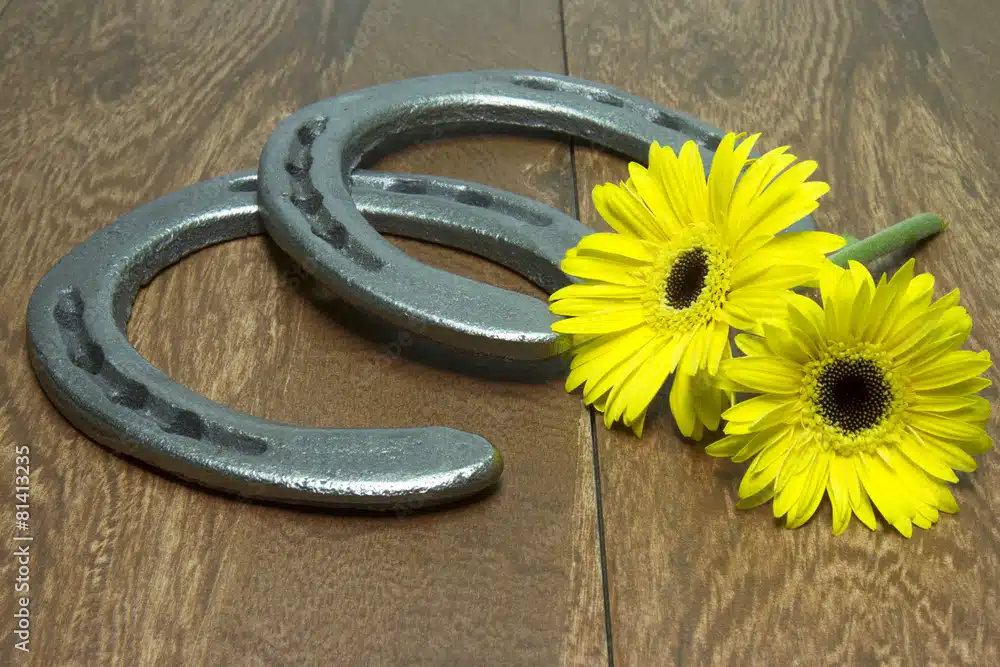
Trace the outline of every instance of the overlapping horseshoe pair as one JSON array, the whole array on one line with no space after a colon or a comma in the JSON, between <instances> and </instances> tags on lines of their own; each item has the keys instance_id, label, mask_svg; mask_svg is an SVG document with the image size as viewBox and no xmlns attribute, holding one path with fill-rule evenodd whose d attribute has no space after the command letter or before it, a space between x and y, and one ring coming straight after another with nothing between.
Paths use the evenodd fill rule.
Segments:
<instances>
[{"instance_id":1,"label":"overlapping horseshoe pair","mask_svg":"<svg viewBox=\"0 0 1000 667\"><path fill-rule=\"evenodd\" d=\"M503 467L501 454L481 436L446 428L366 429L307 428L264 420L226 408L176 383L143 360L124 333L136 292L163 268L206 246L266 231L311 274L345 300L385 320L443 344L481 354L520 360L543 360L559 353L547 306L537 299L473 281L419 263L381 238L379 231L418 238L479 254L512 269L549 292L566 283L557 262L588 230L576 220L538 202L482 185L423 175L357 171L361 160L428 138L502 132L545 133L579 138L641 162L653 140L676 147L693 138L710 154L722 134L701 122L600 84L539 72L489 71L413 79L353 92L308 106L279 124L262 153L259 170L222 177L180 190L132 211L73 249L41 281L30 299L27 322L31 360L42 387L59 410L85 434L111 448L198 484L246 497L286 503L375 510L431 506L476 494L497 482Z\"/></svg>"}]
</instances>

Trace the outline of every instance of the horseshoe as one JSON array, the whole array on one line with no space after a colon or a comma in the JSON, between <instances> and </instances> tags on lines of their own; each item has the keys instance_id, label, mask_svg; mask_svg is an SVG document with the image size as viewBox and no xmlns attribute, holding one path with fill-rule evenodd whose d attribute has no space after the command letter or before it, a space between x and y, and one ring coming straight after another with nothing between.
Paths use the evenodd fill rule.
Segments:
<instances>
[{"instance_id":1,"label":"horseshoe","mask_svg":"<svg viewBox=\"0 0 1000 667\"><path fill-rule=\"evenodd\" d=\"M256 200L257 175L246 171L199 183L144 205L97 232L59 261L38 284L28 304L27 327L31 364L49 400L83 433L112 449L194 483L241 496L284 503L373 510L428 507L473 495L496 483L503 469L502 455L483 437L445 427L382 429L308 428L261 419L224 407L171 380L134 350L125 333L135 296L159 271L205 246L262 233ZM358 206L382 230L475 251L518 271L550 292L567 282L554 265L588 230L576 220L532 200L483 186L428 176L358 172L353 178ZM474 204L490 200L490 211Z\"/></svg>"},{"instance_id":2,"label":"horseshoe","mask_svg":"<svg viewBox=\"0 0 1000 667\"><path fill-rule=\"evenodd\" d=\"M415 330L446 345L503 358L533 360L549 358L560 351L559 337L550 330L554 318L545 306L529 296L482 285L416 261L383 239L358 211L350 191L350 173L361 163L423 139L475 134L519 132L577 137L643 163L653 140L677 149L688 139L697 140L707 166L723 134L703 122L607 86L580 79L531 71L492 70L425 77L375 86L311 104L281 122L269 138L260 158L260 202L265 228L279 246L332 291L354 305L406 329ZM498 208L497 202L469 191L457 199L489 209ZM799 229L816 228L810 217L797 224ZM401 192L415 192L415 185L398 183Z\"/></svg>"}]
</instances>

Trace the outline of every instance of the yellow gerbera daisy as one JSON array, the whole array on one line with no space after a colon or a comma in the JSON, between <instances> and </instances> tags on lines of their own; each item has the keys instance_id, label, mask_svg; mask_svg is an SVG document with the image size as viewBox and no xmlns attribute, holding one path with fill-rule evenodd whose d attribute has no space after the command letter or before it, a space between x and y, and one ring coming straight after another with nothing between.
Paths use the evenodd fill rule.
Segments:
<instances>
[{"instance_id":1,"label":"yellow gerbera daisy","mask_svg":"<svg viewBox=\"0 0 1000 667\"><path fill-rule=\"evenodd\" d=\"M785 317L789 289L815 279L827 253L844 246L842 237L822 232L792 232L775 236L817 208L817 199L829 190L826 183L806 181L818 165L811 161L799 162L782 146L754 160L747 159L759 135L743 138L731 133L720 142L707 181L699 149L689 140L678 153L654 143L649 150L649 168L631 162L628 182L595 187L593 198L598 212L617 233L594 233L568 252L560 268L583 281L552 293L550 311L568 317L553 324L554 331L571 335L575 346L566 391L584 385L584 400L604 412L607 426L620 419L641 436L647 407L671 374L675 375L669 403L681 433L699 439L705 428L716 429L733 396L715 387L711 379L723 358L731 357L729 327L760 332L762 323Z\"/></svg>"},{"instance_id":2,"label":"yellow gerbera daisy","mask_svg":"<svg viewBox=\"0 0 1000 667\"><path fill-rule=\"evenodd\" d=\"M821 280L822 306L802 295L793 300L784 328L764 327L764 337L743 334L735 340L746 356L721 363L719 381L732 390L763 394L732 406L724 415L727 436L707 448L708 453L743 461L754 458L739 487L740 507L753 507L773 499L774 517L786 516L786 526L799 527L814 514L825 493L831 501L834 535L844 531L853 513L872 530L876 527L871 501L891 526L910 538L913 524L926 529L938 520L939 511L953 513L959 509L946 483L959 481L953 470L974 471L977 464L969 454L982 454L993 445L984 429L989 417L990 403L975 394L991 384L979 375L991 366L990 353L959 350L971 331L971 318L959 304L958 289L932 303L934 279L929 273L913 277L912 259L889 280L883 274L877 286L861 263L825 273Z\"/></svg>"}]
</instances>

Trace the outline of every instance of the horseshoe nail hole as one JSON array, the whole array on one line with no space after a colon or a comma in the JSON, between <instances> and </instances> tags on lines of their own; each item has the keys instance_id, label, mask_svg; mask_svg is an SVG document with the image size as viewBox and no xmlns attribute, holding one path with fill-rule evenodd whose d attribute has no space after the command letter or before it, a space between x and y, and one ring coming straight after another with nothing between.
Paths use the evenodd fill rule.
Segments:
<instances>
[{"instance_id":1,"label":"horseshoe nail hole","mask_svg":"<svg viewBox=\"0 0 1000 667\"><path fill-rule=\"evenodd\" d=\"M136 410L143 408L149 400L149 392L147 388L136 382L129 380L124 380L124 382L110 391L108 395L109 400L116 404L129 409Z\"/></svg>"},{"instance_id":2,"label":"horseshoe nail hole","mask_svg":"<svg viewBox=\"0 0 1000 667\"><path fill-rule=\"evenodd\" d=\"M315 191L306 195L301 195L295 194L290 197L291 202L299 209L308 215L313 215L319 212L322 206L323 200L321 195Z\"/></svg>"},{"instance_id":3,"label":"horseshoe nail hole","mask_svg":"<svg viewBox=\"0 0 1000 667\"><path fill-rule=\"evenodd\" d=\"M228 189L234 192L257 192L257 180L256 175L248 175L246 176L232 180L229 184Z\"/></svg>"},{"instance_id":4,"label":"horseshoe nail hole","mask_svg":"<svg viewBox=\"0 0 1000 667\"><path fill-rule=\"evenodd\" d=\"M58 325L63 328L68 330L77 331L81 330L83 325L82 318L84 307L81 295L77 289L71 289L63 292L59 297L54 309L54 317Z\"/></svg>"},{"instance_id":5,"label":"horseshoe nail hole","mask_svg":"<svg viewBox=\"0 0 1000 667\"><path fill-rule=\"evenodd\" d=\"M528 209L527 209L520 212L518 215L523 221L533 226L544 227L552 225L554 221L554 218L547 216L543 213Z\"/></svg>"},{"instance_id":6,"label":"horseshoe nail hole","mask_svg":"<svg viewBox=\"0 0 1000 667\"><path fill-rule=\"evenodd\" d=\"M394 179L388 183L387 189L392 192L407 194L424 194L426 191L426 184L416 179Z\"/></svg>"},{"instance_id":7,"label":"horseshoe nail hole","mask_svg":"<svg viewBox=\"0 0 1000 667\"><path fill-rule=\"evenodd\" d=\"M324 131L327 120L325 117L316 117L303 123L298 129L296 133L298 139L302 144L309 145Z\"/></svg>"},{"instance_id":8,"label":"horseshoe nail hole","mask_svg":"<svg viewBox=\"0 0 1000 667\"><path fill-rule=\"evenodd\" d=\"M69 356L72 363L78 367L91 374L95 375L99 373L105 362L105 357L102 349L97 345L89 341L76 341L69 352Z\"/></svg>"},{"instance_id":9,"label":"horseshoe nail hole","mask_svg":"<svg viewBox=\"0 0 1000 667\"><path fill-rule=\"evenodd\" d=\"M345 227L341 224L334 221L330 220L326 226L314 225L312 229L314 234L328 243L336 250L342 250L348 242L349 236Z\"/></svg>"},{"instance_id":10,"label":"horseshoe nail hole","mask_svg":"<svg viewBox=\"0 0 1000 667\"><path fill-rule=\"evenodd\" d=\"M661 111L656 111L650 115L649 120L656 125L680 132L682 132L683 124L680 118L673 114L660 110Z\"/></svg>"},{"instance_id":11,"label":"horseshoe nail hole","mask_svg":"<svg viewBox=\"0 0 1000 667\"><path fill-rule=\"evenodd\" d=\"M202 438L203 426L202 420L198 415L191 411L185 410L178 410L169 420L161 424L161 428L166 432L198 440Z\"/></svg>"},{"instance_id":12,"label":"horseshoe nail hole","mask_svg":"<svg viewBox=\"0 0 1000 667\"><path fill-rule=\"evenodd\" d=\"M522 87L538 90L547 91L554 91L559 88L558 83L554 81L538 77L519 76L514 78L510 81L515 85Z\"/></svg>"},{"instance_id":13,"label":"horseshoe nail hole","mask_svg":"<svg viewBox=\"0 0 1000 667\"><path fill-rule=\"evenodd\" d=\"M455 201L459 203L482 208L488 208L493 202L493 197L487 193L471 189L463 189L455 194Z\"/></svg>"},{"instance_id":14,"label":"horseshoe nail hole","mask_svg":"<svg viewBox=\"0 0 1000 667\"><path fill-rule=\"evenodd\" d=\"M587 94L588 98L599 103L616 107L625 107L626 101L622 98L606 91L596 90Z\"/></svg>"},{"instance_id":15,"label":"horseshoe nail hole","mask_svg":"<svg viewBox=\"0 0 1000 667\"><path fill-rule=\"evenodd\" d=\"M714 135L710 135L702 139L701 144L707 149L713 152L717 150L721 142L722 138Z\"/></svg>"},{"instance_id":16,"label":"horseshoe nail hole","mask_svg":"<svg viewBox=\"0 0 1000 667\"><path fill-rule=\"evenodd\" d=\"M244 434L229 432L231 431L219 429L212 438L219 446L228 449L234 450L239 453L249 455L260 455L265 453L268 448L267 442L262 439Z\"/></svg>"},{"instance_id":17,"label":"horseshoe nail hole","mask_svg":"<svg viewBox=\"0 0 1000 667\"><path fill-rule=\"evenodd\" d=\"M371 272L380 271L384 266L384 262L366 247L362 245L353 237L349 237L344 251L347 257L364 270Z\"/></svg>"},{"instance_id":18,"label":"horseshoe nail hole","mask_svg":"<svg viewBox=\"0 0 1000 667\"><path fill-rule=\"evenodd\" d=\"M243 437L238 440L234 447L237 451L243 454L254 455L261 455L267 451L267 445L264 441L248 437Z\"/></svg>"},{"instance_id":19,"label":"horseshoe nail hole","mask_svg":"<svg viewBox=\"0 0 1000 667\"><path fill-rule=\"evenodd\" d=\"M312 164L312 158L310 149L300 144L295 144L289 150L285 165L286 171L294 178L300 179L306 176Z\"/></svg>"}]
</instances>

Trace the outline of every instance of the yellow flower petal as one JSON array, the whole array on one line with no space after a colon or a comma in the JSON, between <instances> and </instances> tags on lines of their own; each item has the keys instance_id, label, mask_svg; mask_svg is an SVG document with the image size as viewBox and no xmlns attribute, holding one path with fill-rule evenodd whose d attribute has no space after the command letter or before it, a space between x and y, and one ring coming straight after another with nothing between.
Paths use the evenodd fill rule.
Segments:
<instances>
[{"instance_id":1,"label":"yellow flower petal","mask_svg":"<svg viewBox=\"0 0 1000 667\"><path fill-rule=\"evenodd\" d=\"M612 352L620 352L619 358L624 359L626 354L631 354L638 345L643 344L655 334L651 327L639 326L611 334L590 337L572 348L573 357L570 364L571 369L575 369L596 359ZM576 341L586 338L581 336L572 338Z\"/></svg>"},{"instance_id":2,"label":"yellow flower petal","mask_svg":"<svg viewBox=\"0 0 1000 667\"><path fill-rule=\"evenodd\" d=\"M923 335L904 342L889 350L890 355L894 356L894 366L899 369L913 370L914 363L918 361L925 363L937 359L944 354L957 348L964 343L968 336L967 332L952 335L942 339L938 330L932 326L921 327L920 331Z\"/></svg>"},{"instance_id":3,"label":"yellow flower petal","mask_svg":"<svg viewBox=\"0 0 1000 667\"><path fill-rule=\"evenodd\" d=\"M598 339L587 344L587 349L578 356L571 365L571 371L566 382L566 391L572 391L585 382L595 382L632 357L655 336L653 330L647 327L638 327L614 337L606 337L606 339Z\"/></svg>"},{"instance_id":4,"label":"yellow flower petal","mask_svg":"<svg viewBox=\"0 0 1000 667\"><path fill-rule=\"evenodd\" d=\"M549 296L550 301L556 301L569 298L606 299L617 299L632 300L640 298L645 292L644 287L626 286L604 283L578 283L565 286Z\"/></svg>"},{"instance_id":5,"label":"yellow flower petal","mask_svg":"<svg viewBox=\"0 0 1000 667\"><path fill-rule=\"evenodd\" d=\"M987 378L981 377L977 377L969 380L951 385L947 389L947 393L953 395L966 395L975 394L992 386L992 381ZM936 394L939 392L933 392Z\"/></svg>"},{"instance_id":6,"label":"yellow flower petal","mask_svg":"<svg viewBox=\"0 0 1000 667\"><path fill-rule=\"evenodd\" d=\"M749 334L739 334L735 339L736 345L744 354L752 356L771 356L771 351L768 346L766 340L761 336Z\"/></svg>"},{"instance_id":7,"label":"yellow flower petal","mask_svg":"<svg viewBox=\"0 0 1000 667\"><path fill-rule=\"evenodd\" d=\"M734 303L730 297L725 303L722 310L716 315L723 321L733 328L756 333L762 333L759 322L754 319L752 315L738 304Z\"/></svg>"},{"instance_id":8,"label":"yellow flower petal","mask_svg":"<svg viewBox=\"0 0 1000 667\"><path fill-rule=\"evenodd\" d=\"M700 424L710 430L716 430L719 426L723 410L728 408L724 403L724 392L717 387L712 376L703 370L694 378L693 387L695 412Z\"/></svg>"},{"instance_id":9,"label":"yellow flower petal","mask_svg":"<svg viewBox=\"0 0 1000 667\"><path fill-rule=\"evenodd\" d=\"M752 441L758 436L738 435L729 435L719 439L706 447L705 452L712 456L727 458L731 457L744 448L747 443Z\"/></svg>"},{"instance_id":10,"label":"yellow flower petal","mask_svg":"<svg viewBox=\"0 0 1000 667\"><path fill-rule=\"evenodd\" d=\"M911 461L932 476L945 481L953 483L959 481L953 470L940 459L933 450L929 448L922 440L919 435L911 431L908 436L901 439L897 444L898 449Z\"/></svg>"},{"instance_id":11,"label":"yellow flower petal","mask_svg":"<svg viewBox=\"0 0 1000 667\"><path fill-rule=\"evenodd\" d=\"M620 261L627 262L650 263L655 257L657 248L648 242L626 235L611 233L594 233L581 238L577 246L578 256L583 256L587 253L599 253L613 258L620 257Z\"/></svg>"},{"instance_id":12,"label":"yellow flower petal","mask_svg":"<svg viewBox=\"0 0 1000 667\"><path fill-rule=\"evenodd\" d=\"M570 275L579 278L629 287L643 287L645 283L641 272L632 267L602 259L588 257L573 256L563 259L560 265L561 270Z\"/></svg>"},{"instance_id":13,"label":"yellow flower petal","mask_svg":"<svg viewBox=\"0 0 1000 667\"><path fill-rule=\"evenodd\" d=\"M901 304L899 310L899 317L889 324L885 332L884 339L887 347L891 347L903 336L908 332L913 330L915 324L921 324L928 319L928 312L933 292L934 278L931 274L925 273L914 277L909 286L906 293L901 297Z\"/></svg>"},{"instance_id":14,"label":"yellow flower petal","mask_svg":"<svg viewBox=\"0 0 1000 667\"><path fill-rule=\"evenodd\" d=\"M927 394L918 394L908 401L908 409L918 412L933 413L960 413L973 419L963 419L963 421L977 421L981 419L988 419L991 404L986 399L979 397L971 397L964 395L925 393ZM955 419L954 415L949 417Z\"/></svg>"},{"instance_id":15,"label":"yellow flower petal","mask_svg":"<svg viewBox=\"0 0 1000 667\"><path fill-rule=\"evenodd\" d=\"M850 272L842 271L838 274L829 274L831 278L828 284L821 284L821 289L823 293L823 308L826 316L825 321L826 336L830 340L842 342L849 340L851 336L852 310L856 295L854 280Z\"/></svg>"},{"instance_id":16,"label":"yellow flower petal","mask_svg":"<svg viewBox=\"0 0 1000 667\"><path fill-rule=\"evenodd\" d=\"M880 283L873 298L870 310L870 318L863 335L864 339L874 342L882 342L891 324L898 315L913 276L914 260L910 259L899 269L887 283Z\"/></svg>"},{"instance_id":17,"label":"yellow flower petal","mask_svg":"<svg viewBox=\"0 0 1000 667\"><path fill-rule=\"evenodd\" d=\"M762 395L739 402L723 414L723 418L733 423L741 423L752 424L763 417L777 410L789 407L794 404L795 399L782 395L776 396Z\"/></svg>"},{"instance_id":18,"label":"yellow flower petal","mask_svg":"<svg viewBox=\"0 0 1000 667\"><path fill-rule=\"evenodd\" d=\"M825 325L825 315L823 309L815 302L810 299L796 295L789 299L788 306L788 322L794 334L806 337L812 346L818 349L825 347L826 340Z\"/></svg>"},{"instance_id":19,"label":"yellow flower petal","mask_svg":"<svg viewBox=\"0 0 1000 667\"><path fill-rule=\"evenodd\" d=\"M719 366L726 352L729 348L730 328L728 324L721 320L714 320L709 326L708 341L705 347L705 356L702 366L708 370L710 375L717 375Z\"/></svg>"},{"instance_id":20,"label":"yellow flower petal","mask_svg":"<svg viewBox=\"0 0 1000 667\"><path fill-rule=\"evenodd\" d=\"M901 504L902 497L894 494L893 488L881 473L881 460L878 456L872 457L862 454L855 462L855 466L865 491L886 520L898 530L903 536L908 538L912 536L911 516L906 510L905 506Z\"/></svg>"},{"instance_id":21,"label":"yellow flower petal","mask_svg":"<svg viewBox=\"0 0 1000 667\"><path fill-rule=\"evenodd\" d=\"M883 453L889 465L909 491L922 501L934 508L951 513L957 512L958 507L952 495L943 482L930 476L926 472L897 450L888 447ZM935 513L928 513L928 517L933 517Z\"/></svg>"},{"instance_id":22,"label":"yellow flower petal","mask_svg":"<svg viewBox=\"0 0 1000 667\"><path fill-rule=\"evenodd\" d=\"M763 190L773 180L776 175L784 170L797 159L794 155L786 153L788 146L777 148L769 151L753 162L739 179L730 203L730 226L738 232L742 231L744 219L748 208L753 201L758 198Z\"/></svg>"},{"instance_id":23,"label":"yellow flower petal","mask_svg":"<svg viewBox=\"0 0 1000 667\"><path fill-rule=\"evenodd\" d=\"M644 428L646 413L645 409L636 420L630 425L636 437L642 438Z\"/></svg>"},{"instance_id":24,"label":"yellow flower petal","mask_svg":"<svg viewBox=\"0 0 1000 667\"><path fill-rule=\"evenodd\" d=\"M668 377L674 370L679 362L680 353L683 349L683 341L675 339L660 347L645 366L637 371L630 394L626 400L627 406L623 413L626 424L633 422L646 408L660 390Z\"/></svg>"},{"instance_id":25,"label":"yellow flower petal","mask_svg":"<svg viewBox=\"0 0 1000 667\"><path fill-rule=\"evenodd\" d=\"M670 392L669 399L670 408L679 429L682 434L689 437L693 434L697 417L691 399L691 386L693 378L685 373L677 373L674 377L673 385Z\"/></svg>"},{"instance_id":26,"label":"yellow flower petal","mask_svg":"<svg viewBox=\"0 0 1000 667\"><path fill-rule=\"evenodd\" d=\"M744 446L739 449L731 455L733 461L739 463L748 460L766 448L770 447L775 443L783 439L794 440L792 427L781 425L767 430L759 431L749 439L745 436L728 436L743 438L742 442Z\"/></svg>"},{"instance_id":27,"label":"yellow flower petal","mask_svg":"<svg viewBox=\"0 0 1000 667\"><path fill-rule=\"evenodd\" d=\"M811 255L826 255L842 248L846 243L844 238L838 235L826 232L816 231L799 231L795 232L787 232L773 237L756 252L755 257L759 257L764 262L771 262L779 258L798 258Z\"/></svg>"},{"instance_id":28,"label":"yellow flower petal","mask_svg":"<svg viewBox=\"0 0 1000 667\"><path fill-rule=\"evenodd\" d=\"M695 142L689 141L683 144L679 156L679 169L681 177L685 183L684 189L687 194L686 200L691 219L695 221L710 221L707 183L704 167L699 149Z\"/></svg>"},{"instance_id":29,"label":"yellow flower petal","mask_svg":"<svg viewBox=\"0 0 1000 667\"><path fill-rule=\"evenodd\" d=\"M788 168L773 181L756 200L749 205L741 220L742 238L763 234L772 235L782 231L813 211L818 205L817 200L829 191L829 185L823 182L804 182L816 168L816 163L812 161L804 161Z\"/></svg>"},{"instance_id":30,"label":"yellow flower petal","mask_svg":"<svg viewBox=\"0 0 1000 667\"><path fill-rule=\"evenodd\" d=\"M704 435L704 427L701 422L696 420L694 429L692 433L689 437L696 442L701 441Z\"/></svg>"},{"instance_id":31,"label":"yellow flower petal","mask_svg":"<svg viewBox=\"0 0 1000 667\"><path fill-rule=\"evenodd\" d=\"M761 331L760 326L763 322L781 321L786 318L791 293L767 288L760 288L755 287L744 287L731 292L725 307L726 312L736 308L741 308L751 322L752 326L749 330L755 333Z\"/></svg>"},{"instance_id":32,"label":"yellow flower petal","mask_svg":"<svg viewBox=\"0 0 1000 667\"><path fill-rule=\"evenodd\" d=\"M849 339L856 340L859 333L866 328L868 312L871 304L874 293L874 288L865 283L861 283L861 285L852 285L852 290L847 294L853 293L853 303L847 316L846 333Z\"/></svg>"},{"instance_id":33,"label":"yellow flower petal","mask_svg":"<svg viewBox=\"0 0 1000 667\"><path fill-rule=\"evenodd\" d=\"M738 494L742 501L748 501L753 498L758 497L767 490L772 497L774 493L773 482L780 465L780 461L770 468L761 471L754 475L747 473L742 479L738 490Z\"/></svg>"},{"instance_id":34,"label":"yellow flower petal","mask_svg":"<svg viewBox=\"0 0 1000 667\"><path fill-rule=\"evenodd\" d=\"M736 504L736 508L742 510L751 509L759 506L773 499L774 495L774 491L773 486L767 486L756 494L745 498L741 498Z\"/></svg>"},{"instance_id":35,"label":"yellow flower petal","mask_svg":"<svg viewBox=\"0 0 1000 667\"><path fill-rule=\"evenodd\" d=\"M860 521L871 530L876 530L877 526L873 509L869 498L862 486L858 468L860 462L854 458L845 459L845 470L848 480L849 500L853 511Z\"/></svg>"},{"instance_id":36,"label":"yellow flower petal","mask_svg":"<svg viewBox=\"0 0 1000 667\"><path fill-rule=\"evenodd\" d=\"M744 357L727 360L720 365L720 375L754 391L775 394L798 394L802 386L803 379L800 365L776 357Z\"/></svg>"},{"instance_id":37,"label":"yellow flower petal","mask_svg":"<svg viewBox=\"0 0 1000 667\"><path fill-rule=\"evenodd\" d=\"M655 143L650 147L649 162L649 172L655 181L659 183L667 216L676 221L681 228L690 227L696 224L697 220L692 214L689 206L690 194L686 189L687 180L678 157L670 146L660 146Z\"/></svg>"},{"instance_id":38,"label":"yellow flower petal","mask_svg":"<svg viewBox=\"0 0 1000 667\"><path fill-rule=\"evenodd\" d=\"M570 298L551 303L549 310L554 314L568 316L598 315L605 312L609 313L632 309L641 309L642 305L640 301L629 299L598 299Z\"/></svg>"},{"instance_id":39,"label":"yellow flower petal","mask_svg":"<svg viewBox=\"0 0 1000 667\"><path fill-rule=\"evenodd\" d=\"M876 285L870 273L864 265L853 260L849 260L848 265L848 271L850 272L856 288L860 289L867 286L873 296L876 289Z\"/></svg>"},{"instance_id":40,"label":"yellow flower petal","mask_svg":"<svg viewBox=\"0 0 1000 667\"><path fill-rule=\"evenodd\" d=\"M645 322L645 315L643 309L638 307L626 307L621 309L601 311L595 314L569 318L557 321L552 324L552 330L558 333L571 334L605 334L618 332L636 326Z\"/></svg>"},{"instance_id":41,"label":"yellow flower petal","mask_svg":"<svg viewBox=\"0 0 1000 667\"><path fill-rule=\"evenodd\" d=\"M710 336L708 330L704 327L700 327L695 329L689 343L683 353L679 367L680 372L693 376L697 374L700 370L705 348L708 344Z\"/></svg>"},{"instance_id":42,"label":"yellow flower petal","mask_svg":"<svg viewBox=\"0 0 1000 667\"><path fill-rule=\"evenodd\" d=\"M827 483L827 494L830 499L832 514L832 527L834 535L840 535L845 531L850 522L851 514L847 465L841 457L834 456L830 458L829 471L829 477Z\"/></svg>"},{"instance_id":43,"label":"yellow flower petal","mask_svg":"<svg viewBox=\"0 0 1000 667\"><path fill-rule=\"evenodd\" d=\"M806 429L796 428L794 438L798 441L791 456L779 473L776 484L776 490L780 490L791 479L807 472L816 460L817 456L824 450L816 445L816 440L813 434Z\"/></svg>"},{"instance_id":44,"label":"yellow flower petal","mask_svg":"<svg viewBox=\"0 0 1000 667\"><path fill-rule=\"evenodd\" d=\"M640 164L634 162L629 164L630 182L638 195L653 214L668 236L679 233L683 226L672 206L658 178Z\"/></svg>"},{"instance_id":45,"label":"yellow flower petal","mask_svg":"<svg viewBox=\"0 0 1000 667\"><path fill-rule=\"evenodd\" d=\"M592 403L599 397L604 395L617 385L625 381L631 373L650 358L666 341L653 337L644 345L635 350L628 360L618 364L602 376L593 376L585 383L584 394L585 402ZM608 409L614 407L609 405Z\"/></svg>"},{"instance_id":46,"label":"yellow flower petal","mask_svg":"<svg viewBox=\"0 0 1000 667\"><path fill-rule=\"evenodd\" d=\"M727 133L717 148L708 180L708 186L711 208L714 214L716 225L723 227L727 226L731 201L737 181L753 147L761 135L757 134L752 135L736 145L736 136L732 133Z\"/></svg>"},{"instance_id":47,"label":"yellow flower petal","mask_svg":"<svg viewBox=\"0 0 1000 667\"><path fill-rule=\"evenodd\" d=\"M768 350L781 359L789 361L796 365L797 369L819 356L820 352L808 336L798 335L788 330L765 323L763 326L764 336ZM797 373L801 378L801 370Z\"/></svg>"},{"instance_id":48,"label":"yellow flower petal","mask_svg":"<svg viewBox=\"0 0 1000 667\"><path fill-rule=\"evenodd\" d=\"M915 423L912 428L918 433L925 446L931 448L933 454L943 463L952 469L964 472L971 472L977 469L977 462L959 446L946 438L939 437L921 428L922 423ZM984 432L979 433L985 437Z\"/></svg>"},{"instance_id":49,"label":"yellow flower petal","mask_svg":"<svg viewBox=\"0 0 1000 667\"><path fill-rule=\"evenodd\" d=\"M805 491L809 480L807 475L799 475L791 477L784 486L778 489L776 485L776 491L772 508L774 518L780 518L786 515L798 501Z\"/></svg>"},{"instance_id":50,"label":"yellow flower petal","mask_svg":"<svg viewBox=\"0 0 1000 667\"><path fill-rule=\"evenodd\" d=\"M666 241L667 236L653 214L639 198L625 187L608 183L594 187L592 195L593 201L599 214L613 229L621 234L652 241Z\"/></svg>"},{"instance_id":51,"label":"yellow flower petal","mask_svg":"<svg viewBox=\"0 0 1000 667\"><path fill-rule=\"evenodd\" d=\"M787 528L796 528L804 524L816 511L826 491L829 475L829 468L831 456L828 452L818 452L816 459L810 467L806 485L798 500L788 513L786 520Z\"/></svg>"},{"instance_id":52,"label":"yellow flower petal","mask_svg":"<svg viewBox=\"0 0 1000 667\"><path fill-rule=\"evenodd\" d=\"M917 365L909 377L909 386L913 389L919 391L926 391L939 389L963 382L981 374L991 366L992 362L988 351L983 351L976 353L964 350L947 353L931 364L921 366Z\"/></svg>"},{"instance_id":53,"label":"yellow flower petal","mask_svg":"<svg viewBox=\"0 0 1000 667\"><path fill-rule=\"evenodd\" d=\"M813 264L788 263L754 266L748 263L740 264L733 273L732 280L732 289L739 289L744 287L780 289L790 289L804 284L815 278L817 274L817 266Z\"/></svg>"}]
</instances>

